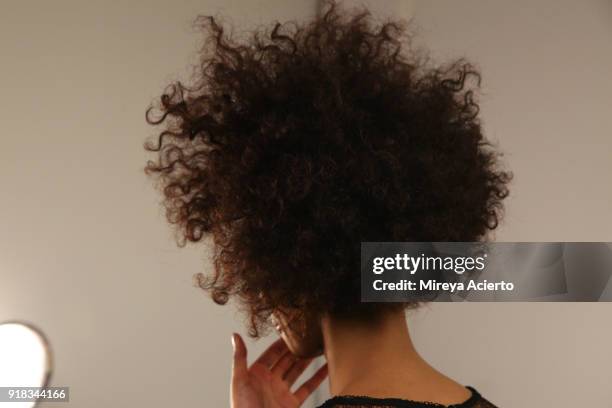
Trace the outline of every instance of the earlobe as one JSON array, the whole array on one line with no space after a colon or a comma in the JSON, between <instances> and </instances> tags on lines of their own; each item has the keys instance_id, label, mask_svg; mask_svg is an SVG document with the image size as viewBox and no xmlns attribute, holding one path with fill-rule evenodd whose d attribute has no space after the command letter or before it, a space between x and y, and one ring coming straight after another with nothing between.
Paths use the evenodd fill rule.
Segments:
<instances>
[{"instance_id":1,"label":"earlobe","mask_svg":"<svg viewBox=\"0 0 612 408\"><path fill-rule=\"evenodd\" d=\"M299 310L292 314L292 313L278 311L273 313L270 317L271 322L293 355L300 358L313 358L319 356L323 353L323 342L321 324L321 320L319 316L312 314L305 314Z\"/></svg>"}]
</instances>

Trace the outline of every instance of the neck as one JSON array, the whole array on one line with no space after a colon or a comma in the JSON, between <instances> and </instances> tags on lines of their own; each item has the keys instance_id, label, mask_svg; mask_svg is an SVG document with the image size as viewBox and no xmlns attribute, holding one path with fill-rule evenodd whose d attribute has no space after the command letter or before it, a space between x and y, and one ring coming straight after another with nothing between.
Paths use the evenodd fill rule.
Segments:
<instances>
[{"instance_id":1,"label":"neck","mask_svg":"<svg viewBox=\"0 0 612 408\"><path fill-rule=\"evenodd\" d=\"M379 318L368 322L337 319L330 317L324 318L322 324L325 353L329 370L331 395L343 395L361 393L360 388L379 388L375 379L386 378L391 374L401 372L405 378L405 372L423 368L425 363L418 354L412 343L408 329L404 311L386 313Z\"/></svg>"},{"instance_id":2,"label":"neck","mask_svg":"<svg viewBox=\"0 0 612 408\"><path fill-rule=\"evenodd\" d=\"M404 310L383 313L379 318L368 322L328 317L323 318L322 327L324 346L329 371L330 391L332 395L364 395L374 397L393 397L422 400L444 403L452 403L461 402L469 396L468 390L438 372L420 357L411 340Z\"/></svg>"}]
</instances>

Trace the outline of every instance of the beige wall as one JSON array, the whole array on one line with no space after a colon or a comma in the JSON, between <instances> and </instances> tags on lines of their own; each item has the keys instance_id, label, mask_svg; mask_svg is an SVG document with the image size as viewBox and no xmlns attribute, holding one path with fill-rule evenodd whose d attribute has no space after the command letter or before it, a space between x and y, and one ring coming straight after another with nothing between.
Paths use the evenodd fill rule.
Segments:
<instances>
[{"instance_id":1,"label":"beige wall","mask_svg":"<svg viewBox=\"0 0 612 408\"><path fill-rule=\"evenodd\" d=\"M313 15L316 2L279 0L259 1L184 0L179 2L135 0L124 2L87 1L24 2L4 0L0 20L0 76L2 133L0 155L0 320L22 318L38 324L50 337L58 362L53 384L71 386L72 407L227 406L231 331L245 332L234 309L215 306L190 283L192 274L208 268L202 248L177 249L157 203L159 198L141 171L145 158L141 141L153 131L144 124L144 108L169 80L186 75L185 64L193 59L197 38L188 26L195 14L221 12L239 25ZM612 222L608 214L612 199L607 176L612 173L611 158L612 54L610 47L612 12L608 1L441 2L428 0L417 2L416 21L422 28L423 39L441 56L467 54L482 65L487 95L482 105L487 131L506 151L516 179L506 221L498 236L499 240L612 240ZM411 320L417 345L430 360L462 382L476 386L504 407L610 405L612 395L605 387L612 362L610 304L437 304L415 313ZM395 1L374 7L409 13L413 5ZM265 345L265 340L254 348L253 355Z\"/></svg>"},{"instance_id":2,"label":"beige wall","mask_svg":"<svg viewBox=\"0 0 612 408\"><path fill-rule=\"evenodd\" d=\"M53 384L71 386L72 407L222 407L227 405L231 331L242 330L241 319L232 309L215 306L201 291L192 287L192 275L207 268L201 248L178 250L157 203L160 198L142 172L146 158L141 144L153 130L144 123L144 109L169 81L187 73L186 66L193 58L198 38L189 25L197 13L223 13L239 27L276 18L284 19L314 15L315 2L278 0L229 2L222 0L165 1L131 0L126 2L61 0L24 2L3 0L0 24L1 147L0 152L0 320L20 318L35 322L49 335L57 360Z\"/></svg>"},{"instance_id":3,"label":"beige wall","mask_svg":"<svg viewBox=\"0 0 612 408\"><path fill-rule=\"evenodd\" d=\"M496 238L501 241L612 241L612 115L612 2L604 0L573 1L569 0L520 0L511 2L422 0L417 2L415 19L420 28L421 40L431 46L435 58L466 56L479 64L483 72L482 112L487 135L500 143L515 174L515 180L507 206L507 218ZM475 385L504 408L612 406L612 391L609 386L612 363L612 304L511 304L493 303L489 304L437 304L415 313L410 319L418 346L430 360L462 382Z\"/></svg>"}]
</instances>

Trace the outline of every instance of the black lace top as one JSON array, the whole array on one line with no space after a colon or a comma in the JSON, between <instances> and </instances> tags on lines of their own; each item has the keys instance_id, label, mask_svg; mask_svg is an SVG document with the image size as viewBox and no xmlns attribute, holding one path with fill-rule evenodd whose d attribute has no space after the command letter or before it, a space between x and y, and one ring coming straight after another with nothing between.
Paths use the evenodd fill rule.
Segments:
<instances>
[{"instance_id":1,"label":"black lace top","mask_svg":"<svg viewBox=\"0 0 612 408\"><path fill-rule=\"evenodd\" d=\"M318 408L410 408L495 408L497 407L485 399L473 388L468 386L467 388L471 391L472 395L465 401L461 403L448 406L436 403L406 400L394 398L374 398L362 396L337 396L328 400Z\"/></svg>"}]
</instances>

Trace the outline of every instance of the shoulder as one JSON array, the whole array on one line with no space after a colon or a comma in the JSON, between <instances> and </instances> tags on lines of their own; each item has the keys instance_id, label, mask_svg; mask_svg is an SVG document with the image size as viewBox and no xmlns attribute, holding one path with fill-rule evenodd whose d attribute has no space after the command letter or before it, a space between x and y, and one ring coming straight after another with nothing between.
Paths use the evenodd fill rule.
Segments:
<instances>
[{"instance_id":1,"label":"shoulder","mask_svg":"<svg viewBox=\"0 0 612 408\"><path fill-rule=\"evenodd\" d=\"M424 401L417 401L394 398L374 398L366 396L356 396L350 395L333 397L317 408L336 408L367 407L376 408L374 407L395 408L498 408L483 397L474 387L467 386L471 393L468 399L461 403L447 406L441 404Z\"/></svg>"}]
</instances>

